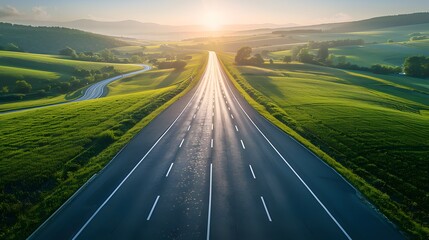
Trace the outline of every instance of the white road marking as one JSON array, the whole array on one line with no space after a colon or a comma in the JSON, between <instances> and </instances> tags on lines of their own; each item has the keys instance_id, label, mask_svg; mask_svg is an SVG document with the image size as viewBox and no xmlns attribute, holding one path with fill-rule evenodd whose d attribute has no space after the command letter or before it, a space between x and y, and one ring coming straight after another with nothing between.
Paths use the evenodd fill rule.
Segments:
<instances>
[{"instance_id":1,"label":"white road marking","mask_svg":"<svg viewBox=\"0 0 429 240\"><path fill-rule=\"evenodd\" d=\"M269 221L272 222L272 220L266 205L263 197L261 195L261 200L263 204L265 210Z\"/></svg>"},{"instance_id":2,"label":"white road marking","mask_svg":"<svg viewBox=\"0 0 429 240\"><path fill-rule=\"evenodd\" d=\"M233 115L231 113L231 118L234 119Z\"/></svg>"},{"instance_id":3,"label":"white road marking","mask_svg":"<svg viewBox=\"0 0 429 240\"><path fill-rule=\"evenodd\" d=\"M189 131L191 127L191 125L189 125L187 129L187 131Z\"/></svg>"},{"instance_id":4,"label":"white road marking","mask_svg":"<svg viewBox=\"0 0 429 240\"><path fill-rule=\"evenodd\" d=\"M249 167L251 172L254 179L256 179L256 177L253 170L252 166L249 164Z\"/></svg>"},{"instance_id":5,"label":"white road marking","mask_svg":"<svg viewBox=\"0 0 429 240\"><path fill-rule=\"evenodd\" d=\"M160 197L159 195L158 195L155 201L149 214L147 218L147 221L150 220L150 219L155 208Z\"/></svg>"},{"instance_id":6,"label":"white road marking","mask_svg":"<svg viewBox=\"0 0 429 240\"><path fill-rule=\"evenodd\" d=\"M229 112L231 110L229 106L228 108Z\"/></svg>"},{"instance_id":7,"label":"white road marking","mask_svg":"<svg viewBox=\"0 0 429 240\"><path fill-rule=\"evenodd\" d=\"M210 228L211 212L212 195L212 162L210 165L210 179L209 196L209 200L208 213L207 230L207 235L206 239L209 240L210 236Z\"/></svg>"},{"instance_id":8,"label":"white road marking","mask_svg":"<svg viewBox=\"0 0 429 240\"><path fill-rule=\"evenodd\" d=\"M213 139L211 139L211 148L213 148Z\"/></svg>"},{"instance_id":9,"label":"white road marking","mask_svg":"<svg viewBox=\"0 0 429 240\"><path fill-rule=\"evenodd\" d=\"M182 139L181 144L180 142L179 148L181 148L184 141L184 139Z\"/></svg>"},{"instance_id":10,"label":"white road marking","mask_svg":"<svg viewBox=\"0 0 429 240\"><path fill-rule=\"evenodd\" d=\"M300 176L290 164L286 160L277 149L265 135L257 126L244 109L233 92L229 84L227 83L226 83L234 99L237 103L246 116L258 131L264 138L279 156L286 164L292 171L305 187L311 194L319 204L325 211L338 227L349 240L353 239L349 236L349 235L341 225L325 206ZM225 80L225 76L223 73L224 78Z\"/></svg>"},{"instance_id":11,"label":"white road marking","mask_svg":"<svg viewBox=\"0 0 429 240\"><path fill-rule=\"evenodd\" d=\"M161 140L173 126L183 114L195 97L198 91L195 91L194 94L187 104L176 118L171 124L152 146L148 151L141 159L126 176L113 191L107 198L85 223L73 237L72 240L78 239L77 238L82 232L94 218L98 213L107 203L125 182L137 168L141 163L151 152Z\"/></svg>"},{"instance_id":12,"label":"white road marking","mask_svg":"<svg viewBox=\"0 0 429 240\"><path fill-rule=\"evenodd\" d=\"M171 163L170 167L169 168L165 177L169 177L168 176L172 168L174 163Z\"/></svg>"},{"instance_id":13,"label":"white road marking","mask_svg":"<svg viewBox=\"0 0 429 240\"><path fill-rule=\"evenodd\" d=\"M240 139L243 149L245 149L245 146L242 139L241 141Z\"/></svg>"},{"instance_id":14,"label":"white road marking","mask_svg":"<svg viewBox=\"0 0 429 240\"><path fill-rule=\"evenodd\" d=\"M212 125L211 129L213 130L214 128L213 122Z\"/></svg>"},{"instance_id":15,"label":"white road marking","mask_svg":"<svg viewBox=\"0 0 429 240\"><path fill-rule=\"evenodd\" d=\"M194 120L196 116L196 115L195 113L193 116Z\"/></svg>"},{"instance_id":16,"label":"white road marking","mask_svg":"<svg viewBox=\"0 0 429 240\"><path fill-rule=\"evenodd\" d=\"M214 111L212 114L212 117L214 117Z\"/></svg>"},{"instance_id":17,"label":"white road marking","mask_svg":"<svg viewBox=\"0 0 429 240\"><path fill-rule=\"evenodd\" d=\"M239 131L237 125L235 125L235 128L237 132Z\"/></svg>"}]
</instances>

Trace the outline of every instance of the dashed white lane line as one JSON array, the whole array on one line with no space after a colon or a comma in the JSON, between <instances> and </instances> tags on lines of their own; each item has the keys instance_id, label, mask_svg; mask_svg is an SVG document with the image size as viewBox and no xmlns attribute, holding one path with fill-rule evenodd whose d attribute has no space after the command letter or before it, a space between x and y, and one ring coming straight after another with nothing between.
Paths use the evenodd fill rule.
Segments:
<instances>
[{"instance_id":1,"label":"dashed white lane line","mask_svg":"<svg viewBox=\"0 0 429 240\"><path fill-rule=\"evenodd\" d=\"M149 214L147 218L147 221L150 220L151 217L155 208L160 197L159 195L158 195L155 201Z\"/></svg>"},{"instance_id":2,"label":"dashed white lane line","mask_svg":"<svg viewBox=\"0 0 429 240\"><path fill-rule=\"evenodd\" d=\"M212 162L210 165L210 179L209 196L209 200L208 213L207 230L207 235L206 239L209 240L210 236L210 229L211 213L212 194Z\"/></svg>"},{"instance_id":3,"label":"dashed white lane line","mask_svg":"<svg viewBox=\"0 0 429 240\"><path fill-rule=\"evenodd\" d=\"M191 127L191 125L189 125L187 129L187 131L189 131Z\"/></svg>"},{"instance_id":4,"label":"dashed white lane line","mask_svg":"<svg viewBox=\"0 0 429 240\"><path fill-rule=\"evenodd\" d=\"M196 116L196 115L195 113L193 116L194 120Z\"/></svg>"},{"instance_id":5,"label":"dashed white lane line","mask_svg":"<svg viewBox=\"0 0 429 240\"><path fill-rule=\"evenodd\" d=\"M211 139L211 148L213 148L213 139Z\"/></svg>"},{"instance_id":6,"label":"dashed white lane line","mask_svg":"<svg viewBox=\"0 0 429 240\"><path fill-rule=\"evenodd\" d=\"M182 139L181 144L180 142L179 148L181 148L184 141L184 139Z\"/></svg>"},{"instance_id":7,"label":"dashed white lane line","mask_svg":"<svg viewBox=\"0 0 429 240\"><path fill-rule=\"evenodd\" d=\"M237 125L235 125L235 128L237 132L239 131Z\"/></svg>"},{"instance_id":8,"label":"dashed white lane line","mask_svg":"<svg viewBox=\"0 0 429 240\"><path fill-rule=\"evenodd\" d=\"M213 122L211 128L213 131L214 127Z\"/></svg>"},{"instance_id":9,"label":"dashed white lane line","mask_svg":"<svg viewBox=\"0 0 429 240\"><path fill-rule=\"evenodd\" d=\"M244 146L243 140L240 140L242 145L242 148L245 149L245 144Z\"/></svg>"},{"instance_id":10,"label":"dashed white lane line","mask_svg":"<svg viewBox=\"0 0 429 240\"><path fill-rule=\"evenodd\" d=\"M252 166L249 164L249 167L251 172L254 179L256 179L256 177L253 170Z\"/></svg>"},{"instance_id":11,"label":"dashed white lane line","mask_svg":"<svg viewBox=\"0 0 429 240\"><path fill-rule=\"evenodd\" d=\"M231 118L234 119L233 115L231 113Z\"/></svg>"},{"instance_id":12,"label":"dashed white lane line","mask_svg":"<svg viewBox=\"0 0 429 240\"><path fill-rule=\"evenodd\" d=\"M174 163L171 163L171 164L167 172L165 177L169 177L168 176L172 168Z\"/></svg>"},{"instance_id":13,"label":"dashed white lane line","mask_svg":"<svg viewBox=\"0 0 429 240\"><path fill-rule=\"evenodd\" d=\"M229 106L228 108L229 112L231 110Z\"/></svg>"},{"instance_id":14,"label":"dashed white lane line","mask_svg":"<svg viewBox=\"0 0 429 240\"><path fill-rule=\"evenodd\" d=\"M272 222L272 220L270 214L268 210L265 202L263 197L261 195L261 200L263 204L265 210L269 221Z\"/></svg>"}]
</instances>

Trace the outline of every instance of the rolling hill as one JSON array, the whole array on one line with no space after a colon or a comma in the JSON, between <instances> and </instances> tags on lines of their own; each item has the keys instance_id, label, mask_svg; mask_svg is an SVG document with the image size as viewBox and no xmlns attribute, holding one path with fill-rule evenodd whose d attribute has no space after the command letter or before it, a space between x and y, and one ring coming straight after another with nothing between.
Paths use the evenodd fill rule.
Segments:
<instances>
[{"instance_id":1,"label":"rolling hill","mask_svg":"<svg viewBox=\"0 0 429 240\"><path fill-rule=\"evenodd\" d=\"M62 49L68 46L80 52L85 51L99 51L108 48L118 47L127 45L126 43L111 37L101 35L77 30L58 27L37 27L5 23L0 23L0 46L5 46L10 43L12 43L20 47L23 51L37 53L57 54Z\"/></svg>"}]
</instances>

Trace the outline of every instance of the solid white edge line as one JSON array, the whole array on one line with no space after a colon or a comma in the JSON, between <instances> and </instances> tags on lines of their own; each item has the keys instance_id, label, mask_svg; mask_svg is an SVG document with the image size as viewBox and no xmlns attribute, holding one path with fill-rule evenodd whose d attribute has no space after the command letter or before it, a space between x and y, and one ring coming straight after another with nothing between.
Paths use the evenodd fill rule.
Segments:
<instances>
[{"instance_id":1,"label":"solid white edge line","mask_svg":"<svg viewBox=\"0 0 429 240\"><path fill-rule=\"evenodd\" d=\"M173 122L167 129L158 139L154 144L142 158L127 175L114 190L108 197L85 223L73 237L72 240L75 240L81 233L92 220L98 213L106 204L118 190L129 177L141 163L149 154L161 140L173 126L183 114L197 94L197 93L198 88L194 93L192 97L184 108L181 112Z\"/></svg>"},{"instance_id":2,"label":"solid white edge line","mask_svg":"<svg viewBox=\"0 0 429 240\"><path fill-rule=\"evenodd\" d=\"M251 172L254 179L256 179L256 177L253 170L252 166L249 164L249 167Z\"/></svg>"},{"instance_id":3,"label":"solid white edge line","mask_svg":"<svg viewBox=\"0 0 429 240\"><path fill-rule=\"evenodd\" d=\"M180 142L179 148L181 148L183 143L185 139L182 139L181 144Z\"/></svg>"},{"instance_id":4,"label":"solid white edge line","mask_svg":"<svg viewBox=\"0 0 429 240\"><path fill-rule=\"evenodd\" d=\"M243 140L240 140L242 145L242 148L245 149L245 146Z\"/></svg>"},{"instance_id":5,"label":"solid white edge line","mask_svg":"<svg viewBox=\"0 0 429 240\"><path fill-rule=\"evenodd\" d=\"M266 205L263 197L262 196L260 197L262 202L267 215L269 221L272 222L272 220L269 212Z\"/></svg>"},{"instance_id":6,"label":"solid white edge line","mask_svg":"<svg viewBox=\"0 0 429 240\"><path fill-rule=\"evenodd\" d=\"M152 215L155 208L160 197L159 195L158 195L153 205L149 214L147 218L147 221L149 221Z\"/></svg>"},{"instance_id":7,"label":"solid white edge line","mask_svg":"<svg viewBox=\"0 0 429 240\"><path fill-rule=\"evenodd\" d=\"M174 163L171 163L171 164L167 172L165 177L168 177L170 172L172 168Z\"/></svg>"},{"instance_id":8,"label":"solid white edge line","mask_svg":"<svg viewBox=\"0 0 429 240\"><path fill-rule=\"evenodd\" d=\"M336 219L325 206L319 199L305 182L294 169L286 160L281 154L269 140L257 126L244 109L236 97L231 88L229 84L230 83L226 83L229 89L235 100L239 106L246 116L248 118L258 131L275 151L279 156L287 165L297 177L306 188L316 200L335 223L340 229L347 238L351 240L352 239L342 226L339 223ZM226 77L224 72L222 72L222 74L224 78Z\"/></svg>"},{"instance_id":9,"label":"solid white edge line","mask_svg":"<svg viewBox=\"0 0 429 240\"><path fill-rule=\"evenodd\" d=\"M212 195L212 162L210 165L210 178L209 195L209 200L208 213L207 230L207 235L206 239L209 240L210 238L210 229L211 213Z\"/></svg>"}]
</instances>

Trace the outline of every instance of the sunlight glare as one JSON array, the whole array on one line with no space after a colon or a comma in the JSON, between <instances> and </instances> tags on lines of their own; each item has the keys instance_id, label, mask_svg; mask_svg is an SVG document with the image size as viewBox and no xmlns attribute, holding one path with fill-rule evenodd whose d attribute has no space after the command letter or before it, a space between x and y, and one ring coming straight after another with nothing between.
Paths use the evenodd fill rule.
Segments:
<instances>
[{"instance_id":1,"label":"sunlight glare","mask_svg":"<svg viewBox=\"0 0 429 240\"><path fill-rule=\"evenodd\" d=\"M204 16L204 24L206 28L210 31L216 31L220 30L221 26L221 23L222 19L218 13L214 11L208 11L210 12L206 12Z\"/></svg>"}]
</instances>

